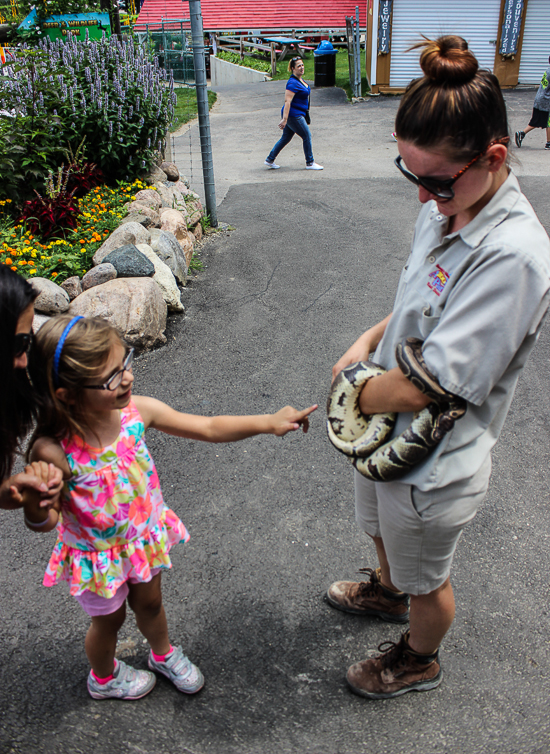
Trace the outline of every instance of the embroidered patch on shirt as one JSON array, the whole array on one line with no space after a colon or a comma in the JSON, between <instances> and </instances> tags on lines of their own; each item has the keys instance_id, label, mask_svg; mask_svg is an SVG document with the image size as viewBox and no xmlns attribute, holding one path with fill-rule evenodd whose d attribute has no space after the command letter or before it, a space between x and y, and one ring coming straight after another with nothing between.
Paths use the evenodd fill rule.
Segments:
<instances>
[{"instance_id":1,"label":"embroidered patch on shirt","mask_svg":"<svg viewBox=\"0 0 550 754\"><path fill-rule=\"evenodd\" d=\"M436 265L436 269L429 274L428 286L438 297L443 292L444 288L450 277L450 274L445 271L440 265Z\"/></svg>"}]
</instances>

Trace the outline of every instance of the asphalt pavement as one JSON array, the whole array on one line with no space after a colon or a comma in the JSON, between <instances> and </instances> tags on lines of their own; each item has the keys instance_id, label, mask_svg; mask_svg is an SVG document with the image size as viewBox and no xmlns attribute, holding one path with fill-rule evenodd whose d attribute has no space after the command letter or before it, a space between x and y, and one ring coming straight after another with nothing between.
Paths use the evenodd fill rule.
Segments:
<instances>
[{"instance_id":1,"label":"asphalt pavement","mask_svg":"<svg viewBox=\"0 0 550 754\"><path fill-rule=\"evenodd\" d=\"M362 331L389 313L419 207L415 190L392 166L397 148L390 135L399 98L379 97L357 105L347 104L338 89L312 92L313 154L326 170L306 173L297 138L280 156L281 171L266 171L262 163L276 138L284 81L240 89L223 89L211 118L219 218L236 229L212 236L201 253L205 266L183 294L187 314L169 318L168 345L135 361L136 392L157 397L179 410L209 414L271 412L288 403L298 407L320 403L308 435L264 436L233 444L209 445L149 432L148 439L166 498L191 531L190 543L173 549L173 569L164 579L164 599L173 643L179 643L204 672L207 686L196 696L186 697L161 678L151 695L134 703L92 700L86 692L85 615L63 586L45 590L40 582L54 539L25 530L19 511L0 515L0 584L2 603L0 642L1 753L304 754L546 754L550 749L550 665L549 620L550 512L548 507L550 410L548 394L550 343L547 325L525 370L493 460L493 477L486 501L459 543L453 574L458 613L440 651L445 680L437 690L374 703L350 694L343 680L347 667L388 639L398 640L399 627L334 611L322 599L334 579L355 578L358 568L375 564L373 547L354 525L351 465L327 442L324 411L332 365ZM548 191L550 160L541 131L528 135L514 167L525 192L549 230ZM121 631L118 656L138 667L146 667L147 648L131 616ZM512 131L528 123L534 91L507 93Z\"/></svg>"}]
</instances>

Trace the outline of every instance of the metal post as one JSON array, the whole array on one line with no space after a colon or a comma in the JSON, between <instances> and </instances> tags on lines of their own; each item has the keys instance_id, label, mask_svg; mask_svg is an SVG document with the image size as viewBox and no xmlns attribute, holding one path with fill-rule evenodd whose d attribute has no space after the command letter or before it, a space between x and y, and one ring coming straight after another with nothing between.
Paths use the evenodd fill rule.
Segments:
<instances>
[{"instance_id":1,"label":"metal post","mask_svg":"<svg viewBox=\"0 0 550 754\"><path fill-rule=\"evenodd\" d=\"M206 208L212 227L218 227L213 164L210 128L205 64L204 35L200 0L189 0L189 6L192 36L192 44L195 74L195 83L197 99L200 142L205 192Z\"/></svg>"},{"instance_id":2,"label":"metal post","mask_svg":"<svg viewBox=\"0 0 550 754\"><path fill-rule=\"evenodd\" d=\"M360 97L362 93L361 88L361 68L360 45L359 11L359 7L356 5L356 26L355 30L356 36L356 54L355 58L356 70L356 96Z\"/></svg>"}]
</instances>

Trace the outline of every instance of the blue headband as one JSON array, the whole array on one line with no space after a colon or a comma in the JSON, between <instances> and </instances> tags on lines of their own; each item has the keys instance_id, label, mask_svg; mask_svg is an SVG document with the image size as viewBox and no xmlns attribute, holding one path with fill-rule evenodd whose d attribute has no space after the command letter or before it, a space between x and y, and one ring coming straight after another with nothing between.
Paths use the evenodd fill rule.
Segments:
<instances>
[{"instance_id":1,"label":"blue headband","mask_svg":"<svg viewBox=\"0 0 550 754\"><path fill-rule=\"evenodd\" d=\"M53 378L55 387L58 387L59 383L58 374L59 364L62 351L65 341L70 331L77 321L84 318L84 317L80 315L73 318L66 326L57 344L54 356L53 367Z\"/></svg>"}]
</instances>

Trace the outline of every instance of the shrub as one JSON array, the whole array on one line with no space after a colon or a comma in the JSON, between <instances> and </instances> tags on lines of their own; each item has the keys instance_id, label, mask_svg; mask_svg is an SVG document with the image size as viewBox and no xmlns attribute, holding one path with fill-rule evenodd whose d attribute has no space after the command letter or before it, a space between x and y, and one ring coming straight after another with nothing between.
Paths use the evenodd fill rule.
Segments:
<instances>
[{"instance_id":1,"label":"shrub","mask_svg":"<svg viewBox=\"0 0 550 754\"><path fill-rule=\"evenodd\" d=\"M4 76L0 82L0 109L11 112L13 116L0 120L6 128L4 142L0 132L0 164L9 158L14 163L15 186L10 186L11 194L0 185L0 197L18 198L13 193L42 189L49 170L54 170L63 162L64 152L68 147L75 152L85 137L87 151L108 180L133 179L151 165L158 151L162 149L164 138L172 119L175 97L172 80L164 70L159 68L157 59L149 60L146 51L130 39L123 44L115 37L82 43L69 36L66 40L42 40L38 49L25 48L19 53L16 63L4 65ZM31 146L31 154L7 150L7 138L12 146L25 149Z\"/></svg>"},{"instance_id":2,"label":"shrub","mask_svg":"<svg viewBox=\"0 0 550 754\"><path fill-rule=\"evenodd\" d=\"M25 202L19 222L26 223L27 228L35 235L39 235L44 241L55 235L65 235L64 231L69 229L74 230L77 226L77 218L80 211L78 203L74 196L75 189L70 192L67 188L70 173L59 168L58 173L57 184L55 184L51 172L46 184L46 196L44 197L37 193L37 198Z\"/></svg>"}]
</instances>

